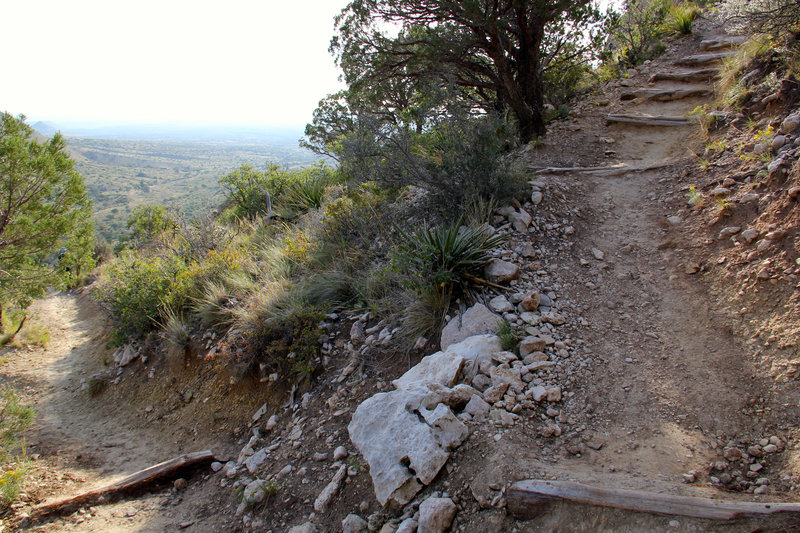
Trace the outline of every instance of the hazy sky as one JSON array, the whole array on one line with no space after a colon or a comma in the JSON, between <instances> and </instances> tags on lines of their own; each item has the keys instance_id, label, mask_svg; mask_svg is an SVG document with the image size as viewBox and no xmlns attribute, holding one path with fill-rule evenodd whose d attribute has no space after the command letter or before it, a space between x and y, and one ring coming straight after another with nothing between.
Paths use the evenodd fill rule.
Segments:
<instances>
[{"instance_id":1,"label":"hazy sky","mask_svg":"<svg viewBox=\"0 0 800 533\"><path fill-rule=\"evenodd\" d=\"M333 18L346 4L347 0L207 0L11 0L3 4L0 46L3 50L3 80L0 84L0 110L25 114L30 120L49 119L57 121L215 122L237 124L306 124L321 97L339 89L338 72L327 48L333 32Z\"/></svg>"},{"instance_id":2,"label":"hazy sky","mask_svg":"<svg viewBox=\"0 0 800 533\"><path fill-rule=\"evenodd\" d=\"M346 5L347 0L99 0L9 0L3 4L0 43L3 53L3 80L0 84L0 110L26 115L30 121L45 119L56 121L165 122L302 125L310 121L319 99L340 89L338 71L327 49L333 32L333 17Z\"/></svg>"}]
</instances>

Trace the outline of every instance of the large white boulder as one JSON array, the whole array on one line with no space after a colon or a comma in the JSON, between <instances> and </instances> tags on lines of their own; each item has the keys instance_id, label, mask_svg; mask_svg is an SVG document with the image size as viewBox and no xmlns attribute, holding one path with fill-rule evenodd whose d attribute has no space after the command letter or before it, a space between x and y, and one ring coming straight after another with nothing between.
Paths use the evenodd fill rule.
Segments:
<instances>
[{"instance_id":1,"label":"large white boulder","mask_svg":"<svg viewBox=\"0 0 800 533\"><path fill-rule=\"evenodd\" d=\"M440 395L425 388L400 389L386 393L379 393L364 401L356 410L348 427L350 437L369 465L376 496L381 505L402 506L409 502L423 486L431 482L448 459L450 450L461 444L468 434L467 428L446 405L439 403Z\"/></svg>"}]
</instances>

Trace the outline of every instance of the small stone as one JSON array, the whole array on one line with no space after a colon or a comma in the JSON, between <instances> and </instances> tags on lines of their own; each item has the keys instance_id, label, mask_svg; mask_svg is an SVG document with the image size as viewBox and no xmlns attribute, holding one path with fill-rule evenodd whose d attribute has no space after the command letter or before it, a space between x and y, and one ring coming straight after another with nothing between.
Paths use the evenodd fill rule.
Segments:
<instances>
[{"instance_id":1,"label":"small stone","mask_svg":"<svg viewBox=\"0 0 800 533\"><path fill-rule=\"evenodd\" d=\"M353 514L349 514L342 522L342 533L363 533L367 531L368 525L367 521L357 515Z\"/></svg>"},{"instance_id":2,"label":"small stone","mask_svg":"<svg viewBox=\"0 0 800 533\"><path fill-rule=\"evenodd\" d=\"M539 308L541 301L541 297L537 291L532 291L525 296L520 304L522 308L526 311L535 311Z\"/></svg>"},{"instance_id":3,"label":"small stone","mask_svg":"<svg viewBox=\"0 0 800 533\"><path fill-rule=\"evenodd\" d=\"M765 494L768 493L768 487L765 485L761 485L763 486L759 486L754 490L754 494L759 495Z\"/></svg>"},{"instance_id":4,"label":"small stone","mask_svg":"<svg viewBox=\"0 0 800 533\"><path fill-rule=\"evenodd\" d=\"M469 414L476 419L480 419L486 417L489 413L492 407L486 401L476 394L471 397L465 408L464 412Z\"/></svg>"},{"instance_id":5,"label":"small stone","mask_svg":"<svg viewBox=\"0 0 800 533\"><path fill-rule=\"evenodd\" d=\"M418 528L418 533L444 533L450 526L454 518L457 511L456 506L450 498L429 498L420 505L419 513Z\"/></svg>"},{"instance_id":6,"label":"small stone","mask_svg":"<svg viewBox=\"0 0 800 533\"><path fill-rule=\"evenodd\" d=\"M270 416L270 417L265 425L265 429L266 431L270 431L276 427L278 423L278 419L277 415L274 414Z\"/></svg>"},{"instance_id":7,"label":"small stone","mask_svg":"<svg viewBox=\"0 0 800 533\"><path fill-rule=\"evenodd\" d=\"M220 471L223 467L224 466L221 462L215 461L213 462L212 462L210 466L212 471L216 472Z\"/></svg>"},{"instance_id":8,"label":"small stone","mask_svg":"<svg viewBox=\"0 0 800 533\"><path fill-rule=\"evenodd\" d=\"M680 224L681 220L679 216L674 215L672 216L667 217L667 221L668 221L670 225L676 225Z\"/></svg>"},{"instance_id":9,"label":"small stone","mask_svg":"<svg viewBox=\"0 0 800 533\"><path fill-rule=\"evenodd\" d=\"M714 197L722 197L727 196L731 194L731 190L725 187L718 187L714 189L713 189L710 194Z\"/></svg>"},{"instance_id":10,"label":"small stone","mask_svg":"<svg viewBox=\"0 0 800 533\"><path fill-rule=\"evenodd\" d=\"M734 462L740 460L742 457L742 453L739 449L734 447L729 447L731 448L726 448L723 452L723 456L729 461Z\"/></svg>"},{"instance_id":11,"label":"small stone","mask_svg":"<svg viewBox=\"0 0 800 533\"><path fill-rule=\"evenodd\" d=\"M562 398L562 394L561 387L557 386L546 387L546 396L548 402L559 402Z\"/></svg>"},{"instance_id":12,"label":"small stone","mask_svg":"<svg viewBox=\"0 0 800 533\"><path fill-rule=\"evenodd\" d=\"M173 487L177 490L183 490L187 488L188 484L185 478L177 478L173 483Z\"/></svg>"},{"instance_id":13,"label":"small stone","mask_svg":"<svg viewBox=\"0 0 800 533\"><path fill-rule=\"evenodd\" d=\"M753 228L749 228L741 232L741 236L744 241L748 244L750 244L756 240L759 236L759 232Z\"/></svg>"},{"instance_id":14,"label":"small stone","mask_svg":"<svg viewBox=\"0 0 800 533\"><path fill-rule=\"evenodd\" d=\"M418 531L418 522L412 518L407 518L401 522L398 528L395 533L414 533Z\"/></svg>"},{"instance_id":15,"label":"small stone","mask_svg":"<svg viewBox=\"0 0 800 533\"><path fill-rule=\"evenodd\" d=\"M257 479L246 485L242 494L243 502L248 505L252 505L263 502L266 496L266 482L259 479Z\"/></svg>"},{"instance_id":16,"label":"small stone","mask_svg":"<svg viewBox=\"0 0 800 533\"><path fill-rule=\"evenodd\" d=\"M599 261L603 261L605 255L603 251L597 248L593 248L592 247L591 252L594 258Z\"/></svg>"},{"instance_id":17,"label":"small stone","mask_svg":"<svg viewBox=\"0 0 800 533\"><path fill-rule=\"evenodd\" d=\"M510 384L507 382L503 382L505 383L500 383L491 387L485 391L483 397L484 401L489 404L493 404L501 400L503 397Z\"/></svg>"},{"instance_id":18,"label":"small stone","mask_svg":"<svg viewBox=\"0 0 800 533\"><path fill-rule=\"evenodd\" d=\"M778 451L778 447L776 445L772 444L768 444L767 446L763 447L763 451L766 453L774 453Z\"/></svg>"},{"instance_id":19,"label":"small stone","mask_svg":"<svg viewBox=\"0 0 800 533\"><path fill-rule=\"evenodd\" d=\"M534 205L538 205L542 202L543 198L543 194L539 191L533 191L531 195L531 203Z\"/></svg>"},{"instance_id":20,"label":"small stone","mask_svg":"<svg viewBox=\"0 0 800 533\"><path fill-rule=\"evenodd\" d=\"M328 457L327 453L317 452L313 454L312 459L316 462L322 462L327 461Z\"/></svg>"},{"instance_id":21,"label":"small stone","mask_svg":"<svg viewBox=\"0 0 800 533\"><path fill-rule=\"evenodd\" d=\"M772 144L772 148L773 150L777 150L784 146L787 142L787 137L784 135L778 135L773 138Z\"/></svg>"},{"instance_id":22,"label":"small stone","mask_svg":"<svg viewBox=\"0 0 800 533\"><path fill-rule=\"evenodd\" d=\"M791 133L800 128L800 115L791 115L785 119L782 123L780 130L782 134L787 134Z\"/></svg>"},{"instance_id":23,"label":"small stone","mask_svg":"<svg viewBox=\"0 0 800 533\"><path fill-rule=\"evenodd\" d=\"M718 239L723 240L732 236L740 232L742 228L739 226L731 226L722 229L719 234Z\"/></svg>"},{"instance_id":24,"label":"small stone","mask_svg":"<svg viewBox=\"0 0 800 533\"><path fill-rule=\"evenodd\" d=\"M349 454L347 450L344 446L339 446L334 450L333 455L333 457L334 461L338 461L343 460L348 457Z\"/></svg>"},{"instance_id":25,"label":"small stone","mask_svg":"<svg viewBox=\"0 0 800 533\"><path fill-rule=\"evenodd\" d=\"M514 311L514 307L508 300L505 296L499 295L489 301L489 308L493 311L497 313L509 313Z\"/></svg>"},{"instance_id":26,"label":"small stone","mask_svg":"<svg viewBox=\"0 0 800 533\"><path fill-rule=\"evenodd\" d=\"M685 270L684 268L685 273L690 275L699 272L701 268L700 264L696 262L692 262L685 265Z\"/></svg>"},{"instance_id":27,"label":"small stone","mask_svg":"<svg viewBox=\"0 0 800 533\"><path fill-rule=\"evenodd\" d=\"M487 280L496 283L507 283L518 278L519 276L519 267L512 263L496 258L492 258L483 270Z\"/></svg>"}]
</instances>

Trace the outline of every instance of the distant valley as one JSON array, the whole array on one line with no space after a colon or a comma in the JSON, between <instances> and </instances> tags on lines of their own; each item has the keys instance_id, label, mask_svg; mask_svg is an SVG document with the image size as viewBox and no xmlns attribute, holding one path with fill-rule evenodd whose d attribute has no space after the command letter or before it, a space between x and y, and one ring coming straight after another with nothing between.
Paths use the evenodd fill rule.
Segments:
<instances>
[{"instance_id":1,"label":"distant valley","mask_svg":"<svg viewBox=\"0 0 800 533\"><path fill-rule=\"evenodd\" d=\"M98 232L110 241L127 234L126 221L131 210L139 204L161 204L175 207L190 217L203 214L220 203L218 178L246 162L260 169L268 164L277 164L290 168L312 164L319 156L299 147L297 141L303 132L298 128L272 129L242 129L170 127L97 127L93 128L57 127L48 123L38 122L33 127L43 135L51 135L60 128L66 138L78 171L83 175L90 195L93 201Z\"/></svg>"}]
</instances>

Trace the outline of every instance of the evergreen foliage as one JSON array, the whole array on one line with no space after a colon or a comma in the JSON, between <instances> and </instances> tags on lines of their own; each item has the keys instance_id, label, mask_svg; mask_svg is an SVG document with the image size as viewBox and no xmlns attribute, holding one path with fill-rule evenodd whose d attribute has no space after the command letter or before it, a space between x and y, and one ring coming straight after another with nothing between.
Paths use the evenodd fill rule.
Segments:
<instances>
[{"instance_id":1,"label":"evergreen foliage","mask_svg":"<svg viewBox=\"0 0 800 533\"><path fill-rule=\"evenodd\" d=\"M68 153L62 136L57 134L47 141L39 142L23 117L16 118L6 112L0 115L0 303L27 306L33 298L42 295L48 286L63 286L78 280L81 274L93 266L93 226L90 221L91 207L82 178L73 168L73 162Z\"/></svg>"}]
</instances>

